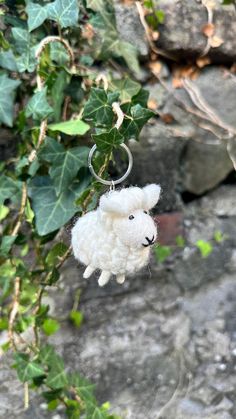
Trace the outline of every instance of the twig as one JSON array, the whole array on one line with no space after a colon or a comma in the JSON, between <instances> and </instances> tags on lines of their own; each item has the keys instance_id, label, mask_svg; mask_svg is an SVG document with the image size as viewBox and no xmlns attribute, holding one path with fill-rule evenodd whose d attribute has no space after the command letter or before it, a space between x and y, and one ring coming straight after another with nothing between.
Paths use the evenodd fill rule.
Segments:
<instances>
[{"instance_id":1,"label":"twig","mask_svg":"<svg viewBox=\"0 0 236 419\"><path fill-rule=\"evenodd\" d=\"M74 54L72 49L66 40L59 36L48 36L41 41L35 53L35 56L37 60L37 76L36 78L38 91L42 90L44 85L44 81L40 75L40 61L41 55L45 48L49 43L56 42L60 42L65 48L68 53L70 60L71 73L72 72L74 72ZM35 159L37 154L37 151L45 139L47 127L47 119L45 119L41 122L40 127L40 131L38 141L35 150L32 150L28 158L28 160L31 164Z\"/></svg>"},{"instance_id":2,"label":"twig","mask_svg":"<svg viewBox=\"0 0 236 419\"><path fill-rule=\"evenodd\" d=\"M62 120L65 121L67 120L67 113L68 107L70 103L71 99L70 96L66 96L65 99L63 109L62 116Z\"/></svg>"},{"instance_id":3,"label":"twig","mask_svg":"<svg viewBox=\"0 0 236 419\"><path fill-rule=\"evenodd\" d=\"M135 3L138 11L140 20L143 27L144 28L147 39L147 40L152 51L157 54L165 57L170 59L174 61L177 61L175 57L171 54L156 47L153 42L150 35L150 29L146 22L144 12L142 5L140 1L136 1Z\"/></svg>"},{"instance_id":4,"label":"twig","mask_svg":"<svg viewBox=\"0 0 236 419\"><path fill-rule=\"evenodd\" d=\"M120 107L120 104L117 102L113 102L112 105L113 112L116 113L117 117L117 121L115 125L116 128L119 129L123 122L124 118L124 114Z\"/></svg>"},{"instance_id":5,"label":"twig","mask_svg":"<svg viewBox=\"0 0 236 419\"><path fill-rule=\"evenodd\" d=\"M208 19L207 23L208 25L212 25L213 23L213 11L212 7L210 7L207 1L202 0L202 3L205 7L207 11L207 15ZM205 47L201 55L199 56L203 57L207 55L210 50L211 46L211 37L207 37L207 42Z\"/></svg>"},{"instance_id":6,"label":"twig","mask_svg":"<svg viewBox=\"0 0 236 419\"><path fill-rule=\"evenodd\" d=\"M103 82L104 90L107 91L109 86L108 85L108 80L105 74L104 73L100 73L100 75L99 73L95 80L95 81L98 86L101 81Z\"/></svg>"},{"instance_id":7,"label":"twig","mask_svg":"<svg viewBox=\"0 0 236 419\"><path fill-rule=\"evenodd\" d=\"M22 220L22 218L24 214L27 198L27 187L25 182L23 182L22 191L21 203L20 210L18 215L18 219L15 226L12 231L11 236L16 236L21 226Z\"/></svg>"},{"instance_id":8,"label":"twig","mask_svg":"<svg viewBox=\"0 0 236 419\"><path fill-rule=\"evenodd\" d=\"M29 407L29 388L27 380L24 384L24 408L26 411Z\"/></svg>"},{"instance_id":9,"label":"twig","mask_svg":"<svg viewBox=\"0 0 236 419\"><path fill-rule=\"evenodd\" d=\"M8 334L9 340L14 349L17 350L17 348L14 337L14 322L17 315L18 314L19 304L20 290L21 278L17 276L15 279L14 288L13 304L9 316L8 330Z\"/></svg>"}]
</instances>

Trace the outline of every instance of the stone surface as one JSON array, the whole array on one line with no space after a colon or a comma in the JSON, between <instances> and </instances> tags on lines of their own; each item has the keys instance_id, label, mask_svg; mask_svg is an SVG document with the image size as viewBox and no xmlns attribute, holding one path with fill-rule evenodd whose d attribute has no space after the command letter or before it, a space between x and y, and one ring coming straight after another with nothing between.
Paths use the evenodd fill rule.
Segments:
<instances>
[{"instance_id":1,"label":"stone surface","mask_svg":"<svg viewBox=\"0 0 236 419\"><path fill-rule=\"evenodd\" d=\"M180 159L185 142L178 138L173 137L165 128L165 127L155 122L153 125L149 124L142 132L139 143L135 142L130 143L130 147L134 158L134 163L133 168L128 180L130 184L144 185L148 183L160 183L162 190L162 194L156 209L158 213L179 210L182 208L181 198L179 192L180 170ZM167 176L166 168L168 168L168 174Z\"/></svg>"},{"instance_id":2,"label":"stone surface","mask_svg":"<svg viewBox=\"0 0 236 419\"><path fill-rule=\"evenodd\" d=\"M151 90L151 98L157 102L157 109L161 117L157 123L156 133L157 139L162 131L163 141L166 136L174 138L183 146L179 155L177 149L178 163L176 168L176 160L174 160L175 170L177 174L179 189L199 195L215 187L233 170L233 164L227 150L227 142L230 135L232 136L231 142L236 142L236 109L235 105L236 85L234 77L225 69L212 66L202 70L195 80L184 79L182 88L176 89L172 86L173 80L172 76L165 80L161 79L161 83ZM150 155L150 159L155 159L155 150ZM169 115L169 122L165 123L165 115ZM148 138L148 132L143 131L146 137ZM172 153L175 147L174 143Z\"/></svg>"},{"instance_id":3,"label":"stone surface","mask_svg":"<svg viewBox=\"0 0 236 419\"><path fill-rule=\"evenodd\" d=\"M131 42L137 49L140 57L147 57L149 52L148 44L145 36L145 32L140 22L140 21L136 6L125 5L117 3L115 3L115 8L117 29L120 34L120 36L124 41Z\"/></svg>"},{"instance_id":4,"label":"stone surface","mask_svg":"<svg viewBox=\"0 0 236 419\"><path fill-rule=\"evenodd\" d=\"M207 42L207 38L203 33L204 25L208 24L207 10L201 1L193 0L161 0L157 2L156 7L164 11L165 15L165 21L157 27L160 35L157 42L157 46L179 58L183 59L194 58L201 56L205 49ZM236 28L235 24L236 18L236 13L233 6L229 7L222 6L218 0L214 2L210 2L213 10L213 22L215 26L214 35L223 42L218 47L210 48L208 55L212 61L217 63L234 62L236 55Z\"/></svg>"},{"instance_id":5,"label":"stone surface","mask_svg":"<svg viewBox=\"0 0 236 419\"><path fill-rule=\"evenodd\" d=\"M77 369L97 384L97 396L101 402L109 400L115 412L119 413L123 419L234 419L236 415L236 374L236 322L235 318L236 284L236 268L229 267L228 262L236 251L235 232L235 214L230 212L235 186L230 185L220 188L202 199L197 200L185 206L184 217L186 244L184 248L177 248L165 264L158 264L153 257L150 266L120 286L113 281L103 288L97 287L96 276L87 281L82 278L82 270L72 258L66 264L58 287L51 290L48 302L51 306L52 314L64 319L68 316L72 307L75 293L78 288L82 290L80 308L84 314L84 322L80 329L76 329L66 320L61 321L61 330L50 338L64 358L69 370ZM47 412L44 400L31 396L29 410L23 412L23 387L17 382L14 370L8 370L11 361L6 356L3 360L0 377L0 417L28 419L33 417L38 418L59 419L65 417L63 411ZM202 259L194 244L199 238L212 241L213 253L206 259ZM223 231L228 224L228 239L216 244L213 239L214 232L219 229ZM215 209L215 202L226 206L224 216Z\"/></svg>"}]
</instances>

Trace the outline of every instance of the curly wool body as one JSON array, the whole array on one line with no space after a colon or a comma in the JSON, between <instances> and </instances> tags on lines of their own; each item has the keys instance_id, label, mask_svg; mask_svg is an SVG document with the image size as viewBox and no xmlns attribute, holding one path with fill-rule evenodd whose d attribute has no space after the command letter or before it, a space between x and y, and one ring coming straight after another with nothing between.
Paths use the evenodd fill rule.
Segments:
<instances>
[{"instance_id":1,"label":"curly wool body","mask_svg":"<svg viewBox=\"0 0 236 419\"><path fill-rule=\"evenodd\" d=\"M101 287L109 281L111 274L116 275L117 283L123 283L125 279L125 274L132 274L147 264L149 259L150 251L150 246L156 239L157 233L155 224L153 220L147 212L150 209L156 204L159 198L160 188L158 185L149 185L144 188L132 187L118 191L111 191L101 197L98 210L90 212L79 218L72 230L72 245L75 257L81 262L87 266L83 277L87 278L97 269L102 270L98 282Z\"/></svg>"}]
</instances>

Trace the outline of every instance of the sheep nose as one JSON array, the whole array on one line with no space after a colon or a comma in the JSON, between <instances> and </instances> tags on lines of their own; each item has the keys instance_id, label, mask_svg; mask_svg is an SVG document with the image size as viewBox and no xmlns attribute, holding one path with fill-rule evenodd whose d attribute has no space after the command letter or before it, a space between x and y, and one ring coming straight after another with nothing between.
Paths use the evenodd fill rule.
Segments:
<instances>
[{"instance_id":1,"label":"sheep nose","mask_svg":"<svg viewBox=\"0 0 236 419\"><path fill-rule=\"evenodd\" d=\"M147 237L144 238L148 241L147 242L146 244L141 244L145 247L147 247L153 244L154 244L154 234L153 237L150 239Z\"/></svg>"}]
</instances>

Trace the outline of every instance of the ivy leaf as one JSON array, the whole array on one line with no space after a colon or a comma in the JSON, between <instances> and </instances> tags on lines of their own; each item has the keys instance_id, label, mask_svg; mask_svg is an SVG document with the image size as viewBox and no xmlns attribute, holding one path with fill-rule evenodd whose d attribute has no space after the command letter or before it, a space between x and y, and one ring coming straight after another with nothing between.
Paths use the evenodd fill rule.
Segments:
<instances>
[{"instance_id":1,"label":"ivy leaf","mask_svg":"<svg viewBox=\"0 0 236 419\"><path fill-rule=\"evenodd\" d=\"M149 95L149 91L145 89L141 88L138 92L138 93L133 96L132 99L132 105L140 104L142 107L147 108L147 106Z\"/></svg>"},{"instance_id":2,"label":"ivy leaf","mask_svg":"<svg viewBox=\"0 0 236 419\"><path fill-rule=\"evenodd\" d=\"M35 377L37 377L45 375L44 369L40 366L40 364L35 361L30 361L29 355L24 353L17 353L15 356L16 363L15 364L15 368L16 368L19 379L23 382L25 382Z\"/></svg>"},{"instance_id":3,"label":"ivy leaf","mask_svg":"<svg viewBox=\"0 0 236 419\"><path fill-rule=\"evenodd\" d=\"M6 218L6 217L9 213L9 211L10 211L8 207L2 204L0 206L0 221L1 221Z\"/></svg>"},{"instance_id":4,"label":"ivy leaf","mask_svg":"<svg viewBox=\"0 0 236 419\"><path fill-rule=\"evenodd\" d=\"M40 158L45 160L51 162L52 164L49 170L50 177L51 177L55 186L56 194L59 195L62 191L66 190L75 178L79 170L83 167L87 167L87 162L89 150L87 147L80 147L80 146L65 150L63 146L55 141L54 139L47 139L44 146L40 152L39 155Z\"/></svg>"},{"instance_id":5,"label":"ivy leaf","mask_svg":"<svg viewBox=\"0 0 236 419\"><path fill-rule=\"evenodd\" d=\"M202 257L205 258L206 258L212 253L213 249L213 247L211 243L203 240L198 240L196 243L196 245L200 252Z\"/></svg>"},{"instance_id":6,"label":"ivy leaf","mask_svg":"<svg viewBox=\"0 0 236 419\"><path fill-rule=\"evenodd\" d=\"M49 336L55 333L59 330L60 326L58 322L58 321L55 320L50 318L47 318L43 323L42 328L46 335Z\"/></svg>"},{"instance_id":7,"label":"ivy leaf","mask_svg":"<svg viewBox=\"0 0 236 419\"><path fill-rule=\"evenodd\" d=\"M112 151L115 147L119 146L124 140L124 138L115 127L108 132L106 132L98 134L93 134L92 137L97 145L97 149L102 152L104 153L108 153Z\"/></svg>"},{"instance_id":8,"label":"ivy leaf","mask_svg":"<svg viewBox=\"0 0 236 419\"><path fill-rule=\"evenodd\" d=\"M29 101L26 107L26 117L32 116L34 120L41 120L46 118L51 114L53 113L53 108L48 104L46 95L47 93L47 88L45 87L41 90L36 92Z\"/></svg>"},{"instance_id":9,"label":"ivy leaf","mask_svg":"<svg viewBox=\"0 0 236 419\"><path fill-rule=\"evenodd\" d=\"M76 327L80 327L83 320L83 313L80 311L72 310L70 313L70 318Z\"/></svg>"},{"instance_id":10,"label":"ivy leaf","mask_svg":"<svg viewBox=\"0 0 236 419\"><path fill-rule=\"evenodd\" d=\"M94 385L89 382L86 378L82 377L78 373L74 373L69 375L68 376L68 380L69 384L76 388L77 391L81 398L86 402L95 403L95 398L93 393L94 389Z\"/></svg>"},{"instance_id":11,"label":"ivy leaf","mask_svg":"<svg viewBox=\"0 0 236 419\"><path fill-rule=\"evenodd\" d=\"M113 121L114 115L112 108L112 103L117 101L119 97L119 93L117 92L107 94L103 89L97 88L92 88L89 99L86 104L84 110L83 116L87 119L92 120L96 120L97 125L98 124L111 126Z\"/></svg>"},{"instance_id":12,"label":"ivy leaf","mask_svg":"<svg viewBox=\"0 0 236 419\"><path fill-rule=\"evenodd\" d=\"M59 389L64 387L68 383L66 375L64 368L64 364L61 358L61 357L56 354L55 354L51 357L50 370L45 383L46 385L54 390L55 389Z\"/></svg>"},{"instance_id":13,"label":"ivy leaf","mask_svg":"<svg viewBox=\"0 0 236 419\"><path fill-rule=\"evenodd\" d=\"M136 48L132 44L125 41L120 40L119 43L115 44L115 47L113 51L114 55L118 56L119 57L123 57L125 61L130 69L132 71L137 74L140 74L140 69L138 60L137 55L138 53Z\"/></svg>"},{"instance_id":14,"label":"ivy leaf","mask_svg":"<svg viewBox=\"0 0 236 419\"><path fill-rule=\"evenodd\" d=\"M76 26L78 22L79 11L78 6L78 1L76 0L55 0L54 2L47 5L47 12L48 18L53 20L55 21L63 28L74 26Z\"/></svg>"},{"instance_id":15,"label":"ivy leaf","mask_svg":"<svg viewBox=\"0 0 236 419\"><path fill-rule=\"evenodd\" d=\"M143 127L148 120L153 116L156 115L151 110L144 108L138 104L136 105L131 107L130 113L130 117L125 117L125 118L122 125L120 129L120 131L124 136L126 138L134 138L137 140L140 132Z\"/></svg>"},{"instance_id":16,"label":"ivy leaf","mask_svg":"<svg viewBox=\"0 0 236 419\"><path fill-rule=\"evenodd\" d=\"M10 50L0 52L0 67L1 67L10 71L17 71L16 60L12 50L8 49Z\"/></svg>"},{"instance_id":17,"label":"ivy leaf","mask_svg":"<svg viewBox=\"0 0 236 419\"><path fill-rule=\"evenodd\" d=\"M52 345L46 344L48 345L43 346L40 351L39 354L39 358L40 362L44 365L49 366L51 365L51 361L52 359L55 355L55 351Z\"/></svg>"},{"instance_id":18,"label":"ivy leaf","mask_svg":"<svg viewBox=\"0 0 236 419\"><path fill-rule=\"evenodd\" d=\"M46 260L47 265L51 266L55 266L59 261L59 258L63 256L66 252L68 250L68 246L66 246L63 242L59 242L54 245L47 255Z\"/></svg>"},{"instance_id":19,"label":"ivy leaf","mask_svg":"<svg viewBox=\"0 0 236 419\"><path fill-rule=\"evenodd\" d=\"M13 236L7 235L2 237L2 240L0 248L0 254L5 257L6 257L15 241L17 236Z\"/></svg>"},{"instance_id":20,"label":"ivy leaf","mask_svg":"<svg viewBox=\"0 0 236 419\"><path fill-rule=\"evenodd\" d=\"M53 42L55 43L51 43L50 48L50 54L51 60L55 62L59 65L61 66L65 66L69 61L69 57L67 52L65 48L62 44L58 42Z\"/></svg>"},{"instance_id":21,"label":"ivy leaf","mask_svg":"<svg viewBox=\"0 0 236 419\"><path fill-rule=\"evenodd\" d=\"M9 177L2 175L0 178L0 205L4 204L5 200L11 198L18 193L21 186L21 182L17 181L15 181Z\"/></svg>"},{"instance_id":22,"label":"ivy leaf","mask_svg":"<svg viewBox=\"0 0 236 419\"><path fill-rule=\"evenodd\" d=\"M112 88L112 90L118 90L120 93L120 98L121 102L125 102L130 101L132 97L136 95L140 90L141 87L140 84L134 81L127 77L124 78L120 80L113 80L110 84Z\"/></svg>"},{"instance_id":23,"label":"ivy leaf","mask_svg":"<svg viewBox=\"0 0 236 419\"><path fill-rule=\"evenodd\" d=\"M26 9L26 13L28 14L28 24L29 32L30 32L38 27L46 20L47 16L47 11L46 7L41 6L41 5L36 3L28 2Z\"/></svg>"},{"instance_id":24,"label":"ivy leaf","mask_svg":"<svg viewBox=\"0 0 236 419\"><path fill-rule=\"evenodd\" d=\"M58 198L56 195L55 189L49 176L40 176L35 178L29 183L29 187L28 191L33 203L33 208L35 215L37 232L41 236L45 235L58 229L71 219L72 216L76 213L77 209L74 203L75 199L79 197L81 193L85 190L89 183L90 178L86 177L80 182L73 182Z\"/></svg>"},{"instance_id":25,"label":"ivy leaf","mask_svg":"<svg viewBox=\"0 0 236 419\"><path fill-rule=\"evenodd\" d=\"M6 74L2 74L1 76L0 74L0 123L2 122L3 123L10 127L12 127L13 123L13 110L15 94L15 90L19 85L21 82L17 80L15 80L8 78Z\"/></svg>"},{"instance_id":26,"label":"ivy leaf","mask_svg":"<svg viewBox=\"0 0 236 419\"><path fill-rule=\"evenodd\" d=\"M75 120L72 120L54 124L48 125L50 126L47 127L53 131L59 131L64 133L68 135L84 135L90 128L90 126L83 121L79 119Z\"/></svg>"},{"instance_id":27,"label":"ivy leaf","mask_svg":"<svg viewBox=\"0 0 236 419\"><path fill-rule=\"evenodd\" d=\"M27 30L20 27L13 27L12 30L12 34L15 41L15 43L14 44L18 53L21 54L25 53L25 50L27 50L30 43L30 35L28 31Z\"/></svg>"},{"instance_id":28,"label":"ivy leaf","mask_svg":"<svg viewBox=\"0 0 236 419\"><path fill-rule=\"evenodd\" d=\"M57 77L51 91L51 95L53 104L54 115L56 121L60 120L61 114L61 110L64 98L64 89L66 88L67 84L67 75L66 73L63 69L57 76Z\"/></svg>"}]
</instances>

